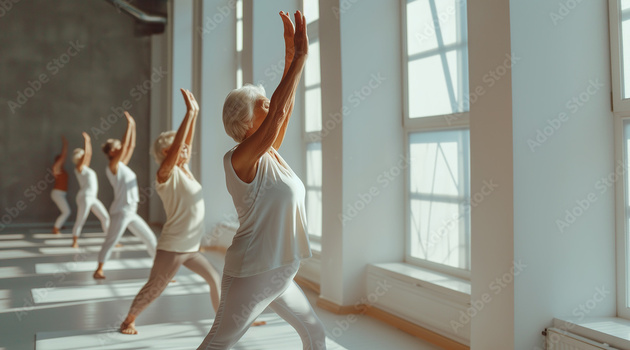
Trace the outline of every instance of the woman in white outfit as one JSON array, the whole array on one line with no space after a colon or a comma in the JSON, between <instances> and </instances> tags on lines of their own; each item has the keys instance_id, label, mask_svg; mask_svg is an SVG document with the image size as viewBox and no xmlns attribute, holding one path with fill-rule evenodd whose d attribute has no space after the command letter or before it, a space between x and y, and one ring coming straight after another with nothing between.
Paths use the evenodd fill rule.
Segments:
<instances>
[{"instance_id":1,"label":"woman in white outfit","mask_svg":"<svg viewBox=\"0 0 630 350\"><path fill-rule=\"evenodd\" d=\"M114 199L110 207L111 222L103 245L98 257L98 266L93 276L96 279L104 279L103 267L105 262L109 259L112 249L122 236L127 228L144 242L151 257L155 257L156 246L157 242L155 235L146 222L136 213L139 200L139 193L136 175L127 165L132 157L135 148L136 128L134 119L125 110L125 115L128 122L127 128L122 142L115 139L108 139L102 148L109 159L109 165L106 169L106 174L114 190Z\"/></svg>"},{"instance_id":2,"label":"woman in white outfit","mask_svg":"<svg viewBox=\"0 0 630 350\"><path fill-rule=\"evenodd\" d=\"M157 251L149 280L136 296L130 308L128 315L119 328L123 334L136 334L135 321L139 314L162 293L182 265L203 277L209 285L212 304L216 313L219 303L219 273L199 251L201 238L204 234L205 205L201 186L189 170L188 164L192 150L193 139L199 107L191 92L182 89L187 108L187 113L177 132L173 131L163 132L156 140L151 152L160 167L157 173L156 190L162 200L167 216L167 220L158 239Z\"/></svg>"},{"instance_id":3,"label":"woman in white outfit","mask_svg":"<svg viewBox=\"0 0 630 350\"><path fill-rule=\"evenodd\" d=\"M59 234L61 229L71 213L70 207L67 200L68 180L68 175L65 170L64 165L67 155L68 143L64 136L62 136L62 150L61 154L56 156L52 169L55 180L54 188L51 192L51 198L61 212L55 222L53 229L53 234Z\"/></svg>"},{"instance_id":4,"label":"woman in white outfit","mask_svg":"<svg viewBox=\"0 0 630 350\"><path fill-rule=\"evenodd\" d=\"M78 239L88 216L91 210L96 215L100 222L104 233L107 233L110 221L109 215L103 203L97 198L98 190L98 180L95 171L89 167L92 155L92 149L90 136L85 132L83 132L84 142L84 149L78 148L73 151L73 156L72 160L76 167L74 171L80 186L80 189L76 196L77 208L77 215L73 230L73 239L72 248L78 248Z\"/></svg>"},{"instance_id":5,"label":"woman in white outfit","mask_svg":"<svg viewBox=\"0 0 630 350\"><path fill-rule=\"evenodd\" d=\"M223 110L223 119L226 132L239 144L224 156L227 187L232 197L238 214L240 226L226 254L220 304L213 326L197 350L229 350L244 334L253 320L268 306L295 328L302 340L303 349L316 350L326 349L324 327L303 292L293 280L299 267L300 260L311 256L307 234L304 204L305 190L302 182L277 152L282 143L293 107L295 95L307 56L308 42L305 17L298 11L295 15L295 30L288 14L280 12L285 30L286 58L284 75L270 101L265 97L263 88L249 85L233 91L227 96Z\"/></svg>"}]
</instances>

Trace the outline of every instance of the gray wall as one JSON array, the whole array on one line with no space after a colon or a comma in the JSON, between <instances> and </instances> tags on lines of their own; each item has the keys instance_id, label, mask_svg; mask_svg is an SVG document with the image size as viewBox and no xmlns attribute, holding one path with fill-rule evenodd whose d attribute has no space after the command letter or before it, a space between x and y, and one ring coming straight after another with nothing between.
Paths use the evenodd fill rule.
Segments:
<instances>
[{"instance_id":1,"label":"gray wall","mask_svg":"<svg viewBox=\"0 0 630 350\"><path fill-rule=\"evenodd\" d=\"M151 74L151 50L150 37L137 37L135 21L103 0L22 0L0 15L0 233L5 224L40 223L52 223L59 213L49 195L53 185L46 182L46 175L61 147L60 135L65 135L69 141L69 157L74 148L82 146L81 131L89 131L95 150L91 167L98 173L100 187L99 198L108 207L114 195L105 175L106 159L99 146L108 138L121 138L126 127L125 118L109 117L115 123L103 122L114 108L120 108L126 102L138 125L137 148L129 166L137 173L140 189L150 187L148 144L150 93L143 94L137 87L149 79ZM68 197L73 211L69 221L74 221L76 212L75 197L78 187L70 157L64 167L70 173ZM146 218L148 211L147 200L139 206L139 214ZM39 186L43 190L38 195L30 186ZM22 93L32 97L18 99ZM78 44L84 47L73 50ZM92 215L88 220L96 220Z\"/></svg>"}]
</instances>

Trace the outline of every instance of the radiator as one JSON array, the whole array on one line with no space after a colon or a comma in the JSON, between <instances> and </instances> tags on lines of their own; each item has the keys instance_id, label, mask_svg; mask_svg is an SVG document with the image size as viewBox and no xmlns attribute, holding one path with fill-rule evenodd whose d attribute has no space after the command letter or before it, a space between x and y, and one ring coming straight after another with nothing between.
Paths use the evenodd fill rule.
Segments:
<instances>
[{"instance_id":1,"label":"radiator","mask_svg":"<svg viewBox=\"0 0 630 350\"><path fill-rule=\"evenodd\" d=\"M619 350L609 346L606 344L599 343L580 336L562 330L557 328L546 328L546 349L549 350Z\"/></svg>"}]
</instances>

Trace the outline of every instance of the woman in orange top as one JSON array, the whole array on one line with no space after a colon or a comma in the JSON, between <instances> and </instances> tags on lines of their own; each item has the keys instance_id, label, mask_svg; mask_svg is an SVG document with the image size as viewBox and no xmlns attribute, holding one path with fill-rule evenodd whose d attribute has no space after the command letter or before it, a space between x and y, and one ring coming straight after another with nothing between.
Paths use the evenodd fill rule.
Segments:
<instances>
[{"instance_id":1,"label":"woman in orange top","mask_svg":"<svg viewBox=\"0 0 630 350\"><path fill-rule=\"evenodd\" d=\"M61 213L56 220L53 229L53 233L58 234L63 225L70 215L71 213L70 207L66 198L68 186L68 175L64 168L64 163L66 159L68 146L67 140L62 135L62 150L61 154L55 157L55 162L53 165L52 170L55 177L55 183L54 188L51 193L51 197L61 212Z\"/></svg>"}]
</instances>

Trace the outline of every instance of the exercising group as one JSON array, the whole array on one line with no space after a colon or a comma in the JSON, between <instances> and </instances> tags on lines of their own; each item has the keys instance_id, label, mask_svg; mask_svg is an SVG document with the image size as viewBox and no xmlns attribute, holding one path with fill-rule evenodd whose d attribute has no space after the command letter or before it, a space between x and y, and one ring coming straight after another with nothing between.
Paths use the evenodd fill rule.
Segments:
<instances>
[{"instance_id":1,"label":"exercising group","mask_svg":"<svg viewBox=\"0 0 630 350\"><path fill-rule=\"evenodd\" d=\"M97 197L98 183L95 171L89 167L92 155L90 136L84 132L84 149L74 149L72 158L80 188L77 197L77 217L73 230L73 247L78 247L78 239L90 210L99 218L106 237L98 257L98 265L93 278L105 279L103 268L113 249L127 228L144 243L154 261L148 281L136 296L119 330L126 334L136 334L135 321L138 315L160 295L182 265L203 277L210 287L211 302L216 313L213 325L198 350L230 349L268 306L296 329L303 342L303 349L317 350L326 349L324 328L301 289L294 281L301 260L311 256L306 228L305 191L303 183L277 151L283 142L294 106L295 96L308 54L308 41L305 18L298 10L295 14L295 27L287 12L279 12L283 22L286 54L283 78L269 100L262 86L246 85L229 93L224 103L222 116L226 133L238 143L223 158L227 187L238 215L240 225L226 254L222 277L199 251L204 228L205 209L202 188L188 167L199 108L192 92L181 89L188 110L178 130L163 132L154 142L150 152L158 164L155 186L168 217L158 240L148 225L136 212L139 199L136 175L128 166L136 144L136 123L126 111L127 127L122 140L108 139L102 148L109 161L105 173L114 190L114 198L108 212ZM67 152L67 143L64 137L62 153L56 158L53 167L56 181L51 196L61 211L52 231L57 234L70 214L66 198L68 176L63 167Z\"/></svg>"}]
</instances>

